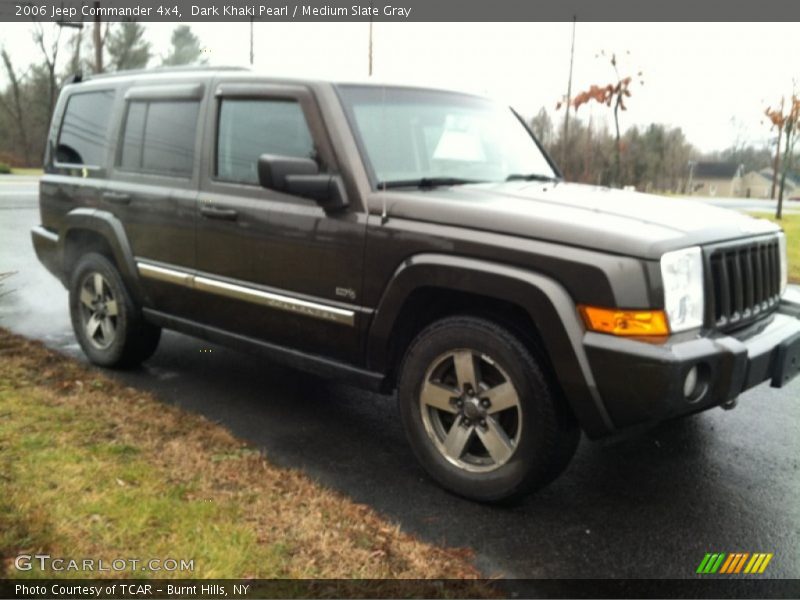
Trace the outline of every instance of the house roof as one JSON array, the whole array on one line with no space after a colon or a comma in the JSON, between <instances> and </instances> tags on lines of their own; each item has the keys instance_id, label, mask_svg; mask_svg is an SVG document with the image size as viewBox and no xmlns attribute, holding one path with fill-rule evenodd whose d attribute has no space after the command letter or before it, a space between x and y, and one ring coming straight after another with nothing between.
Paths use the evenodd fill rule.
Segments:
<instances>
[{"instance_id":1,"label":"house roof","mask_svg":"<svg viewBox=\"0 0 800 600\"><path fill-rule=\"evenodd\" d=\"M773 170L770 168L765 168L758 171L759 175L768 180L771 181L773 176ZM786 179L787 184L793 187L797 187L797 180L793 174L789 173ZM780 178L780 171L779 176Z\"/></svg>"},{"instance_id":2,"label":"house roof","mask_svg":"<svg viewBox=\"0 0 800 600\"><path fill-rule=\"evenodd\" d=\"M730 179L737 175L740 168L740 164L731 162L705 162L701 161L694 164L693 173L693 177L698 178L707 178Z\"/></svg>"}]
</instances>

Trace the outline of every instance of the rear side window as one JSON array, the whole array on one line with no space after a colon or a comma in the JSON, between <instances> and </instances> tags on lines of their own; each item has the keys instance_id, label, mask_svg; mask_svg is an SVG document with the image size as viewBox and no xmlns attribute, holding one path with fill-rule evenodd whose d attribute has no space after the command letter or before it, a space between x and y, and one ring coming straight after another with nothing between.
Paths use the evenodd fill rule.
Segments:
<instances>
[{"instance_id":1,"label":"rear side window","mask_svg":"<svg viewBox=\"0 0 800 600\"><path fill-rule=\"evenodd\" d=\"M128 103L120 151L117 163L122 169L160 175L187 177L192 175L199 106L199 101L132 101Z\"/></svg>"},{"instance_id":2,"label":"rear side window","mask_svg":"<svg viewBox=\"0 0 800 600\"><path fill-rule=\"evenodd\" d=\"M260 155L269 154L302 158L316 158L314 143L300 104L290 100L247 100L232 99L223 101L220 108L217 144L216 178L226 181L249 184L258 184L257 162Z\"/></svg>"},{"instance_id":3,"label":"rear side window","mask_svg":"<svg viewBox=\"0 0 800 600\"><path fill-rule=\"evenodd\" d=\"M106 164L107 153L111 144L109 137L109 126L114 98L114 90L72 94L68 99L59 134L56 150L56 162L74 164L99 167Z\"/></svg>"}]
</instances>

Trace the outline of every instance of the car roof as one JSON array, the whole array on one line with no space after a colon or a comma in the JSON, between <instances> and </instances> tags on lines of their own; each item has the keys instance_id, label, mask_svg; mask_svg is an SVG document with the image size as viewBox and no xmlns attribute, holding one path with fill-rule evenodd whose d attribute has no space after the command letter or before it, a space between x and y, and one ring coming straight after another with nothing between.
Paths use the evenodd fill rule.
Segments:
<instances>
[{"instance_id":1,"label":"car roof","mask_svg":"<svg viewBox=\"0 0 800 600\"><path fill-rule=\"evenodd\" d=\"M82 79L78 74L71 83L82 83L81 87L101 87L105 84L117 85L131 83L180 83L198 81L205 81L212 79L260 82L278 84L302 84L310 87L329 86L349 86L384 87L448 92L478 97L486 97L479 94L443 88L398 83L371 79L340 81L321 79L276 76L246 67L232 66L190 66L188 67L160 67L153 69L142 69L92 75Z\"/></svg>"}]
</instances>

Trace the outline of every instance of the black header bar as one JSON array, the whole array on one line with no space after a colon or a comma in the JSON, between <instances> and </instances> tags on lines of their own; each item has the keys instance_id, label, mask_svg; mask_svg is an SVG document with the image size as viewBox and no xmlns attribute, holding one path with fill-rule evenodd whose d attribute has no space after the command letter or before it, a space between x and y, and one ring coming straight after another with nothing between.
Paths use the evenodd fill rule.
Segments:
<instances>
[{"instance_id":1,"label":"black header bar","mask_svg":"<svg viewBox=\"0 0 800 600\"><path fill-rule=\"evenodd\" d=\"M19 22L42 21L76 23L93 21L98 14L105 21L135 20L142 22L234 22L241 21L288 22L292 21L323 22L384 21L399 22L549 22L577 20L583 22L600 21L645 22L800 21L800 2L793 0L620 0L444 0L309 0L305 1L287 0L87 0L0 0L0 21ZM665 40L665 44L680 42L676 40Z\"/></svg>"}]
</instances>

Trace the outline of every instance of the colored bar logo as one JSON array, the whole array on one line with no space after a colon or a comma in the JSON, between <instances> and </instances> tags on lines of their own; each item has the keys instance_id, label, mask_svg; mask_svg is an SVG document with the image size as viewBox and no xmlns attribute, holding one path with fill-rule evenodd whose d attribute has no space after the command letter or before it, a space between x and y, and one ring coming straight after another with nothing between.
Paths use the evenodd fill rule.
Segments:
<instances>
[{"instance_id":1,"label":"colored bar logo","mask_svg":"<svg viewBox=\"0 0 800 600\"><path fill-rule=\"evenodd\" d=\"M774 553L706 553L703 559L697 569L697 574L763 574L774 555Z\"/></svg>"}]
</instances>

